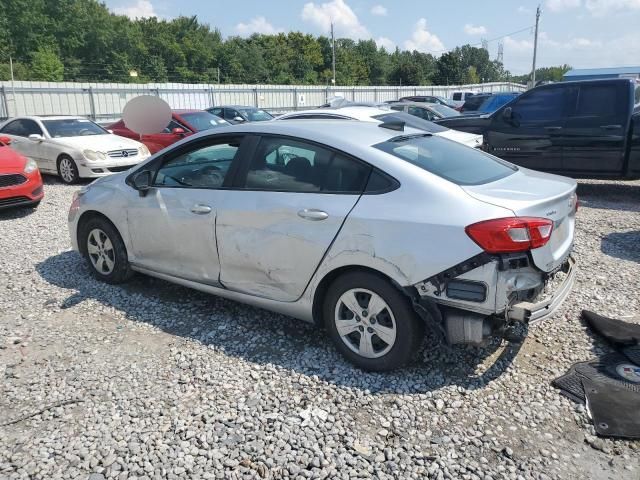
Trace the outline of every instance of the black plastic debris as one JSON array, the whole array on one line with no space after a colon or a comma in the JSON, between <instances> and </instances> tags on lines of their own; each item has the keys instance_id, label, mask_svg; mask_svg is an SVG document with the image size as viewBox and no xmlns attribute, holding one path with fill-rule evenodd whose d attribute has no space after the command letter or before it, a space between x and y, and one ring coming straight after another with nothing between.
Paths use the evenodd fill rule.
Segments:
<instances>
[{"instance_id":1,"label":"black plastic debris","mask_svg":"<svg viewBox=\"0 0 640 480\"><path fill-rule=\"evenodd\" d=\"M591 330L609 342L616 351L594 360L574 364L564 375L551 382L564 395L576 402L585 403L594 423L596 433L601 436L624 438L640 438L640 325L606 317L585 310L581 313Z\"/></svg>"}]
</instances>

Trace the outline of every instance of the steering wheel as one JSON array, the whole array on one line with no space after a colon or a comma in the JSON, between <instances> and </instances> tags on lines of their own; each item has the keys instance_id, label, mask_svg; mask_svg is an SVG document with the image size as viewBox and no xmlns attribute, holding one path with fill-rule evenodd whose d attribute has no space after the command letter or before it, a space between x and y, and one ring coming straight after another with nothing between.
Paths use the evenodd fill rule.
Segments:
<instances>
[{"instance_id":1,"label":"steering wheel","mask_svg":"<svg viewBox=\"0 0 640 480\"><path fill-rule=\"evenodd\" d=\"M89 134L90 135L92 133L90 129L89 129L83 128L85 129L81 129L79 132L80 135L85 135Z\"/></svg>"}]
</instances>

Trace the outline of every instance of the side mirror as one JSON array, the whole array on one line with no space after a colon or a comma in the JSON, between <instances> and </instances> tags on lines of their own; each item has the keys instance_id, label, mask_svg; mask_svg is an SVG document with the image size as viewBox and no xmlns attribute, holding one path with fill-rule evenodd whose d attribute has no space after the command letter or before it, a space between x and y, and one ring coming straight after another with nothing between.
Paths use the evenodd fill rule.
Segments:
<instances>
[{"instance_id":1,"label":"side mirror","mask_svg":"<svg viewBox=\"0 0 640 480\"><path fill-rule=\"evenodd\" d=\"M177 128L172 129L171 133L175 135L185 136L185 130L181 128L177 127Z\"/></svg>"},{"instance_id":2,"label":"side mirror","mask_svg":"<svg viewBox=\"0 0 640 480\"><path fill-rule=\"evenodd\" d=\"M151 188L152 176L152 172L148 170L143 170L138 172L133 176L132 181L132 185L134 189L138 190L140 196L142 197L146 196L147 192Z\"/></svg>"},{"instance_id":3,"label":"side mirror","mask_svg":"<svg viewBox=\"0 0 640 480\"><path fill-rule=\"evenodd\" d=\"M9 137L4 136L0 136L0 144L7 145L9 145L11 142L11 138Z\"/></svg>"},{"instance_id":4,"label":"side mirror","mask_svg":"<svg viewBox=\"0 0 640 480\"><path fill-rule=\"evenodd\" d=\"M240 116L237 116L233 118L233 120L240 123L245 122L245 119L244 118Z\"/></svg>"},{"instance_id":5,"label":"side mirror","mask_svg":"<svg viewBox=\"0 0 640 480\"><path fill-rule=\"evenodd\" d=\"M27 137L31 140L40 142L44 140L44 137L40 134L31 134Z\"/></svg>"}]
</instances>

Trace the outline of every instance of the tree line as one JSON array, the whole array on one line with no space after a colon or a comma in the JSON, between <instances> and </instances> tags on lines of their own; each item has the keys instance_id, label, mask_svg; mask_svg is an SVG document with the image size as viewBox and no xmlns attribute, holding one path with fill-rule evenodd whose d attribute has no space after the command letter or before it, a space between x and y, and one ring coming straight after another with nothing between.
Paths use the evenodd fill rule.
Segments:
<instances>
[{"instance_id":1,"label":"tree line","mask_svg":"<svg viewBox=\"0 0 640 480\"><path fill-rule=\"evenodd\" d=\"M104 4L96 0L0 0L0 80L8 80L10 76L8 58L13 57L14 78L19 80L69 81L220 83L329 85L332 78L332 51L330 38L295 32L267 35L255 34L247 38L232 36L224 39L219 30L201 22L194 16L162 20L154 17L133 20L110 12ZM342 38L336 40L336 85L442 85L505 81L513 78L500 62L491 60L486 50L468 45L457 48L438 57L422 52L396 49L391 52L377 46L373 40L354 40Z\"/></svg>"}]
</instances>

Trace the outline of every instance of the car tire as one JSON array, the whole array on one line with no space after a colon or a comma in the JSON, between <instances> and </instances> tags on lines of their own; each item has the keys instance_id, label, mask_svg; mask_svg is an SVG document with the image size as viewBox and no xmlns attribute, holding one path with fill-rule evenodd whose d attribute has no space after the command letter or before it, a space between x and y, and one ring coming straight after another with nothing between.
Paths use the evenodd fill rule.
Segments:
<instances>
[{"instance_id":1,"label":"car tire","mask_svg":"<svg viewBox=\"0 0 640 480\"><path fill-rule=\"evenodd\" d=\"M41 202L41 200L35 202L30 205L30 208L35 209L33 210L37 209Z\"/></svg>"},{"instance_id":2,"label":"car tire","mask_svg":"<svg viewBox=\"0 0 640 480\"><path fill-rule=\"evenodd\" d=\"M64 183L71 185L77 183L79 179L79 172L77 166L75 162L70 156L66 155L62 155L58 160L57 164L57 168L58 174Z\"/></svg>"},{"instance_id":3,"label":"car tire","mask_svg":"<svg viewBox=\"0 0 640 480\"><path fill-rule=\"evenodd\" d=\"M83 223L79 231L79 243L80 249L94 277L107 283L114 284L122 283L130 279L134 272L131 270L124 241L113 224L104 218L94 217Z\"/></svg>"},{"instance_id":4,"label":"car tire","mask_svg":"<svg viewBox=\"0 0 640 480\"><path fill-rule=\"evenodd\" d=\"M388 371L401 367L409 361L419 348L424 338L424 325L413 309L408 298L388 280L378 274L362 271L348 272L337 278L330 286L325 297L323 308L324 324L336 347L345 358L359 368L368 371ZM372 308L376 311L369 313L368 308ZM360 309L359 314L353 312Z\"/></svg>"}]
</instances>

